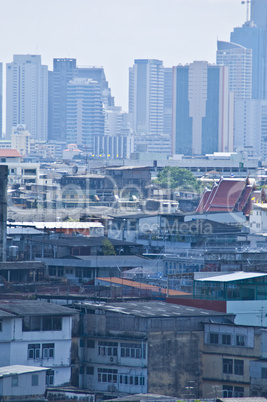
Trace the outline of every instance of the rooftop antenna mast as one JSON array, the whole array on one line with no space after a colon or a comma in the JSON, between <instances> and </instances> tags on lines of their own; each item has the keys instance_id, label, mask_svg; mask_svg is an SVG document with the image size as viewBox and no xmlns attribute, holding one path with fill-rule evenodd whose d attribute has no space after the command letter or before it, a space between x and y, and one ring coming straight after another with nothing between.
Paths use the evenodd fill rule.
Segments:
<instances>
[{"instance_id":1,"label":"rooftop antenna mast","mask_svg":"<svg viewBox=\"0 0 267 402\"><path fill-rule=\"evenodd\" d=\"M246 22L249 22L250 20L250 5L252 1L253 0L242 0L241 3L242 4L246 4Z\"/></svg>"}]
</instances>

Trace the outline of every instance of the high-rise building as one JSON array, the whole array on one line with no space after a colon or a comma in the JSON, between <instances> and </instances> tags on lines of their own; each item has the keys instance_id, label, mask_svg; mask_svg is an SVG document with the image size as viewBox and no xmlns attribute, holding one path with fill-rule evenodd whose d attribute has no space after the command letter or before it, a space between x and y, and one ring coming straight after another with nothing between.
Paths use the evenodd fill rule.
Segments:
<instances>
[{"instance_id":1,"label":"high-rise building","mask_svg":"<svg viewBox=\"0 0 267 402\"><path fill-rule=\"evenodd\" d=\"M135 134L154 135L159 135L163 134L163 119L164 97L164 69L162 61L149 59L139 59L134 62L134 66L129 68L129 113L131 114L133 123L133 129Z\"/></svg>"},{"instance_id":2,"label":"high-rise building","mask_svg":"<svg viewBox=\"0 0 267 402\"><path fill-rule=\"evenodd\" d=\"M235 106L235 146L237 150L244 151L249 151L254 156L258 156L265 159L267 158L267 100L259 99L245 99L243 100L237 100Z\"/></svg>"},{"instance_id":3,"label":"high-rise building","mask_svg":"<svg viewBox=\"0 0 267 402\"><path fill-rule=\"evenodd\" d=\"M163 121L163 131L164 135L168 134L171 138L172 130L172 93L173 77L173 73L172 68L166 68L165 66L164 71L164 100Z\"/></svg>"},{"instance_id":4,"label":"high-rise building","mask_svg":"<svg viewBox=\"0 0 267 402\"><path fill-rule=\"evenodd\" d=\"M251 98L252 94L252 49L248 49L240 45L233 43L221 41L217 41L217 48L216 59L217 65L227 66L229 70L229 90L234 93L236 99L242 99Z\"/></svg>"},{"instance_id":5,"label":"high-rise building","mask_svg":"<svg viewBox=\"0 0 267 402\"><path fill-rule=\"evenodd\" d=\"M262 99L266 98L266 86L265 82L266 70L266 64L264 61L264 29L257 27L250 22L246 22L242 27L238 27L233 30L230 37L231 43L238 44L246 48L252 50L252 99Z\"/></svg>"},{"instance_id":6,"label":"high-rise building","mask_svg":"<svg viewBox=\"0 0 267 402\"><path fill-rule=\"evenodd\" d=\"M53 60L53 71L49 71L49 93L48 116L49 116L48 123L49 124L48 131L48 137L50 141L66 141L67 125L67 90L69 82L74 80L75 78L92 80L99 83L100 89L101 99L105 108L112 107L114 106L114 99L111 95L111 91L108 84L103 67L77 67L76 63L76 59L70 58L64 58L62 59L58 58Z\"/></svg>"},{"instance_id":7,"label":"high-rise building","mask_svg":"<svg viewBox=\"0 0 267 402\"><path fill-rule=\"evenodd\" d=\"M66 138L66 113L67 91L67 86L68 82L74 79L76 75L76 59L64 58L58 58L53 60L53 71L49 71L49 102L48 125L48 139L56 141L64 141Z\"/></svg>"},{"instance_id":8,"label":"high-rise building","mask_svg":"<svg viewBox=\"0 0 267 402\"><path fill-rule=\"evenodd\" d=\"M233 95L228 88L228 67L211 65L203 61L195 61L189 65L174 67L173 98L173 154L198 155L202 155L219 151L233 151Z\"/></svg>"},{"instance_id":9,"label":"high-rise building","mask_svg":"<svg viewBox=\"0 0 267 402\"><path fill-rule=\"evenodd\" d=\"M80 146L86 147L88 152L93 152L94 146L94 137L98 135L104 135L104 114L100 84L96 81L83 78L76 78L69 82L67 86L66 124L66 139L68 143L74 143Z\"/></svg>"},{"instance_id":10,"label":"high-rise building","mask_svg":"<svg viewBox=\"0 0 267 402\"><path fill-rule=\"evenodd\" d=\"M105 107L110 107L114 106L114 97L111 96L111 90L109 87L108 81L106 79L105 73L103 67L98 67L92 66L94 67L78 67L76 71L76 75L78 79L79 78L90 79L99 83L101 90L101 94L103 103Z\"/></svg>"},{"instance_id":11,"label":"high-rise building","mask_svg":"<svg viewBox=\"0 0 267 402\"><path fill-rule=\"evenodd\" d=\"M256 26L259 27L263 28L267 28L267 0L252 0L254 1L250 1L251 5L251 19Z\"/></svg>"},{"instance_id":12,"label":"high-rise building","mask_svg":"<svg viewBox=\"0 0 267 402\"><path fill-rule=\"evenodd\" d=\"M0 63L0 138L2 138L3 134L3 65L4 64Z\"/></svg>"},{"instance_id":13,"label":"high-rise building","mask_svg":"<svg viewBox=\"0 0 267 402\"><path fill-rule=\"evenodd\" d=\"M32 137L39 140L47 140L48 108L48 70L47 66L41 64L41 55L13 55L13 62L7 64L6 75L6 135L9 139L12 132L12 128L21 124L26 125L27 130L30 132Z\"/></svg>"}]
</instances>

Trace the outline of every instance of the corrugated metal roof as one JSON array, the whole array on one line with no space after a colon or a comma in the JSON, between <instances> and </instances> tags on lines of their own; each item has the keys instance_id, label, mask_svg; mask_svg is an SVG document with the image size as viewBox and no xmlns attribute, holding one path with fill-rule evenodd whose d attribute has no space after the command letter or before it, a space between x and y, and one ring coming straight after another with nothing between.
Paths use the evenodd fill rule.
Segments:
<instances>
[{"instance_id":1,"label":"corrugated metal roof","mask_svg":"<svg viewBox=\"0 0 267 402\"><path fill-rule=\"evenodd\" d=\"M229 282L250 279L267 276L267 274L259 273L253 273L247 272L239 271L232 273L223 275L219 275L215 277L213 275L212 277L196 279L196 281L200 281L205 282L205 281L210 282Z\"/></svg>"},{"instance_id":2,"label":"corrugated metal roof","mask_svg":"<svg viewBox=\"0 0 267 402\"><path fill-rule=\"evenodd\" d=\"M7 222L9 226L32 227L39 229L83 229L98 228L102 228L104 227L102 223L98 222L75 222L66 221L62 222L11 222L13 223Z\"/></svg>"},{"instance_id":3,"label":"corrugated metal roof","mask_svg":"<svg viewBox=\"0 0 267 402\"><path fill-rule=\"evenodd\" d=\"M0 313L5 312L13 314L17 316L37 316L35 315L42 316L49 315L70 316L76 312L72 309L51 303L32 300L21 300L17 301L9 300L0 300Z\"/></svg>"},{"instance_id":4,"label":"corrugated metal roof","mask_svg":"<svg viewBox=\"0 0 267 402\"><path fill-rule=\"evenodd\" d=\"M206 317L210 318L216 316L219 320L219 316L224 322L226 314L215 311L207 310L199 308L191 307L163 302L155 301L146 302L140 301L136 301L134 302L108 303L102 303L84 302L79 305L88 309L99 310L104 310L110 313L115 313L128 315L132 315L145 318L153 318L160 317L164 318L201 317Z\"/></svg>"},{"instance_id":5,"label":"corrugated metal roof","mask_svg":"<svg viewBox=\"0 0 267 402\"><path fill-rule=\"evenodd\" d=\"M49 369L50 368L42 367L31 366L19 365L10 365L12 366L8 366L0 367L0 377L4 377L6 376L22 374L36 372L45 371Z\"/></svg>"},{"instance_id":6,"label":"corrugated metal roof","mask_svg":"<svg viewBox=\"0 0 267 402\"><path fill-rule=\"evenodd\" d=\"M154 292L160 293L166 295L167 295L167 289L165 288L160 287L143 283L115 277L108 277L106 278L96 278L96 280L103 282L107 282L111 284L125 286L136 288L136 289L147 290ZM169 290L169 295L172 296L182 296L180 295L187 296L191 293L187 293L170 289Z\"/></svg>"}]
</instances>

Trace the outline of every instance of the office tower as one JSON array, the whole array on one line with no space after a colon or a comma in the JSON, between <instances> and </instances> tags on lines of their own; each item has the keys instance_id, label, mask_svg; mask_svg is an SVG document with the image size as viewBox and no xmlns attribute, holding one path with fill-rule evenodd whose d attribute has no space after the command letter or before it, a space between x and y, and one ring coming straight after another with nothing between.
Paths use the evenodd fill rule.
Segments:
<instances>
[{"instance_id":1,"label":"office tower","mask_svg":"<svg viewBox=\"0 0 267 402\"><path fill-rule=\"evenodd\" d=\"M242 151L247 151L254 156L259 156L262 158L267 158L267 100L259 99L246 99L242 100L237 100L235 106L235 149Z\"/></svg>"},{"instance_id":2,"label":"office tower","mask_svg":"<svg viewBox=\"0 0 267 402\"><path fill-rule=\"evenodd\" d=\"M74 79L76 75L76 59L64 58L57 58L53 60L53 71L49 71L49 100L48 129L48 139L56 141L65 141L66 137L66 112L67 90L67 86L68 82Z\"/></svg>"},{"instance_id":3,"label":"office tower","mask_svg":"<svg viewBox=\"0 0 267 402\"><path fill-rule=\"evenodd\" d=\"M129 113L131 114L133 123L133 129L135 134L154 135L159 135L163 134L163 118L164 96L164 68L161 60L138 59L140 60L135 60L134 65L129 70Z\"/></svg>"},{"instance_id":4,"label":"office tower","mask_svg":"<svg viewBox=\"0 0 267 402\"><path fill-rule=\"evenodd\" d=\"M250 22L246 22L242 27L235 28L231 35L230 39L231 43L239 44L247 49L252 49L252 99L262 99L266 98L266 78L265 80L266 72L266 64L264 61L264 55L265 51L264 47L264 29L257 27Z\"/></svg>"},{"instance_id":5,"label":"office tower","mask_svg":"<svg viewBox=\"0 0 267 402\"><path fill-rule=\"evenodd\" d=\"M0 138L4 137L3 136L3 65L4 64L0 63Z\"/></svg>"},{"instance_id":6,"label":"office tower","mask_svg":"<svg viewBox=\"0 0 267 402\"><path fill-rule=\"evenodd\" d=\"M250 1L251 5L251 20L257 27L262 28L267 28L267 0L252 0L254 1Z\"/></svg>"},{"instance_id":7,"label":"office tower","mask_svg":"<svg viewBox=\"0 0 267 402\"><path fill-rule=\"evenodd\" d=\"M244 47L240 45L228 42L221 41L217 41L217 46L216 61L217 65L227 66L229 70L229 90L234 93L236 99L240 99L251 98L252 94L252 50Z\"/></svg>"},{"instance_id":8,"label":"office tower","mask_svg":"<svg viewBox=\"0 0 267 402\"><path fill-rule=\"evenodd\" d=\"M173 73L172 68L164 68L164 97L163 118L163 134L168 134L171 138L172 128L172 91L173 77Z\"/></svg>"},{"instance_id":9,"label":"office tower","mask_svg":"<svg viewBox=\"0 0 267 402\"><path fill-rule=\"evenodd\" d=\"M233 94L229 92L228 85L228 68L223 66L215 66L203 61L195 61L189 65L174 67L173 98L173 154L197 155L211 153L218 151L232 151L233 147Z\"/></svg>"},{"instance_id":10,"label":"office tower","mask_svg":"<svg viewBox=\"0 0 267 402\"><path fill-rule=\"evenodd\" d=\"M37 55L13 55L13 62L7 64L6 75L6 134L9 139L12 132L12 127L16 127L20 124L26 125L26 128L30 133L33 138L40 140L47 140L48 104L48 70L47 66L41 64L41 56Z\"/></svg>"},{"instance_id":11,"label":"office tower","mask_svg":"<svg viewBox=\"0 0 267 402\"><path fill-rule=\"evenodd\" d=\"M111 96L111 90L109 87L108 81L106 79L105 73L103 67L78 67L76 71L76 75L78 79L79 78L90 79L99 83L101 90L101 94L103 103L105 107L110 107L114 106L114 97Z\"/></svg>"},{"instance_id":12,"label":"office tower","mask_svg":"<svg viewBox=\"0 0 267 402\"><path fill-rule=\"evenodd\" d=\"M82 145L87 148L87 152L93 152L94 141L94 137L98 135L104 135L104 114L101 91L101 87L99 83L90 79L80 78L76 78L67 84L67 95L66 118L66 139L68 143L74 143L80 146Z\"/></svg>"}]
</instances>

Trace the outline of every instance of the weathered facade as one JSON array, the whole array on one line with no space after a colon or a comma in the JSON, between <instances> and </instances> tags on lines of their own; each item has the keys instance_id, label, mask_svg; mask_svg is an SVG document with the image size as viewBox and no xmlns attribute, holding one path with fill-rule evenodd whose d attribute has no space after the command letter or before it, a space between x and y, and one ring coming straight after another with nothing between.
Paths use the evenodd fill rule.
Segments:
<instances>
[{"instance_id":1,"label":"weathered facade","mask_svg":"<svg viewBox=\"0 0 267 402\"><path fill-rule=\"evenodd\" d=\"M117 394L122 393L154 393L173 396L177 395L196 398L203 396L202 376L203 323L215 319L222 324L227 319L229 323L234 316L188 307L168 304L161 302L151 302L147 303L135 302L128 303L98 304L84 303L75 307L80 310L80 322L79 329L76 333L76 340L78 337L78 366L80 367L79 384L74 384L87 389L93 389L100 392Z\"/></svg>"}]
</instances>

